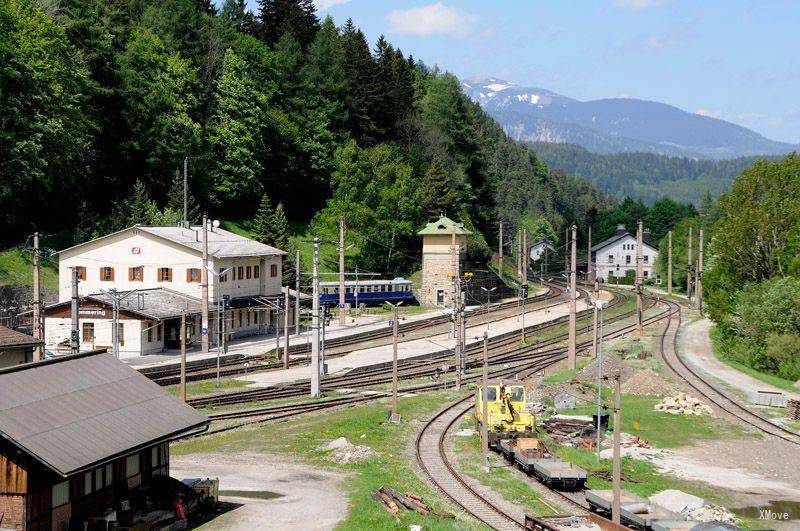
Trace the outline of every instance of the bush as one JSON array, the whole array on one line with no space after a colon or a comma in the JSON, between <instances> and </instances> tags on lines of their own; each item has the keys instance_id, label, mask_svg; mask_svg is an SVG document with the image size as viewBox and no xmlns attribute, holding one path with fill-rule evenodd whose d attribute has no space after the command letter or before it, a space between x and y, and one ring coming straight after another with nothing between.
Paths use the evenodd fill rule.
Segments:
<instances>
[{"instance_id":1,"label":"bush","mask_svg":"<svg viewBox=\"0 0 800 531\"><path fill-rule=\"evenodd\" d=\"M764 355L767 361L774 369L775 374L782 378L793 381L800 379L800 334L771 334L766 341L766 347L764 351Z\"/></svg>"}]
</instances>

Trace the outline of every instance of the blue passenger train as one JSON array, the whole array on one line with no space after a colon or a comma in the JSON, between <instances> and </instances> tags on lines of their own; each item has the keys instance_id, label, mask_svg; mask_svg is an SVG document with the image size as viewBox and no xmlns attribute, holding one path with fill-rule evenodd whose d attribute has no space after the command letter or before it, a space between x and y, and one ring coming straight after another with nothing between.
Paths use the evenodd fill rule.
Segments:
<instances>
[{"instance_id":1,"label":"blue passenger train","mask_svg":"<svg viewBox=\"0 0 800 531\"><path fill-rule=\"evenodd\" d=\"M379 305L385 301L395 303L402 301L410 301L414 300L411 281L398 277L392 280L369 280L345 281L345 302L354 306L358 304ZM336 307L339 302L339 282L320 282L320 303L329 306Z\"/></svg>"}]
</instances>

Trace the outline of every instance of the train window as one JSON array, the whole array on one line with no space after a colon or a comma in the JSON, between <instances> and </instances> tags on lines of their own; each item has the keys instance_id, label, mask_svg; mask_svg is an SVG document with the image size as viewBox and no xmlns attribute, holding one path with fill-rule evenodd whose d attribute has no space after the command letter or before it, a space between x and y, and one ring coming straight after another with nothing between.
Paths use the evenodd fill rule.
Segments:
<instances>
[{"instance_id":1,"label":"train window","mask_svg":"<svg viewBox=\"0 0 800 531\"><path fill-rule=\"evenodd\" d=\"M387 291L390 292L394 291L393 290L393 286L392 285L388 285L387 287Z\"/></svg>"},{"instance_id":2,"label":"train window","mask_svg":"<svg viewBox=\"0 0 800 531\"><path fill-rule=\"evenodd\" d=\"M493 402L497 400L497 388L495 387L489 387L488 390L487 397L488 395L488 400L489 402Z\"/></svg>"},{"instance_id":3,"label":"train window","mask_svg":"<svg viewBox=\"0 0 800 531\"><path fill-rule=\"evenodd\" d=\"M511 396L510 400L513 402L519 402L524 401L524 388L519 386L511 387L511 393L510 391Z\"/></svg>"}]
</instances>

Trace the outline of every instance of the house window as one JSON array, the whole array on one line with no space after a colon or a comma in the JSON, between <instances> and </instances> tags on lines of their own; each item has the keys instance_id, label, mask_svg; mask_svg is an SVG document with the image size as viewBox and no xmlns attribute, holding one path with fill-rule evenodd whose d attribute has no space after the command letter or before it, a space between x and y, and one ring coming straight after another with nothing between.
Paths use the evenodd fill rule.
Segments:
<instances>
[{"instance_id":1,"label":"house window","mask_svg":"<svg viewBox=\"0 0 800 531\"><path fill-rule=\"evenodd\" d=\"M255 312L253 316L255 326L259 324L259 312Z\"/></svg>"},{"instance_id":2,"label":"house window","mask_svg":"<svg viewBox=\"0 0 800 531\"><path fill-rule=\"evenodd\" d=\"M92 342L95 340L95 336L94 323L90 322L84 322L82 325L83 338L83 342Z\"/></svg>"},{"instance_id":3,"label":"house window","mask_svg":"<svg viewBox=\"0 0 800 531\"><path fill-rule=\"evenodd\" d=\"M74 269L77 270L77 275L80 281L81 280L86 280L86 268L83 266L75 266Z\"/></svg>"},{"instance_id":4,"label":"house window","mask_svg":"<svg viewBox=\"0 0 800 531\"><path fill-rule=\"evenodd\" d=\"M118 323L117 334L118 342L120 346L124 346L125 343L124 338L124 323Z\"/></svg>"},{"instance_id":5,"label":"house window","mask_svg":"<svg viewBox=\"0 0 800 531\"><path fill-rule=\"evenodd\" d=\"M137 267L133 267L129 268L129 281L143 282L143 269L142 265Z\"/></svg>"},{"instance_id":6,"label":"house window","mask_svg":"<svg viewBox=\"0 0 800 531\"><path fill-rule=\"evenodd\" d=\"M172 269L167 267L161 267L158 271L158 282L172 282Z\"/></svg>"},{"instance_id":7,"label":"house window","mask_svg":"<svg viewBox=\"0 0 800 531\"><path fill-rule=\"evenodd\" d=\"M238 315L238 327L242 328L243 319L243 315L242 317L243 311L241 310L239 310Z\"/></svg>"},{"instance_id":8,"label":"house window","mask_svg":"<svg viewBox=\"0 0 800 531\"><path fill-rule=\"evenodd\" d=\"M237 275L239 280L245 279L244 278L244 267L242 266L238 266L238 273Z\"/></svg>"},{"instance_id":9,"label":"house window","mask_svg":"<svg viewBox=\"0 0 800 531\"><path fill-rule=\"evenodd\" d=\"M158 323L158 325L156 327L156 340L160 342L162 339L162 327L163 323Z\"/></svg>"},{"instance_id":10,"label":"house window","mask_svg":"<svg viewBox=\"0 0 800 531\"><path fill-rule=\"evenodd\" d=\"M649 260L647 259L649 259L648 255L644 255L643 258L643 263L647 264Z\"/></svg>"},{"instance_id":11,"label":"house window","mask_svg":"<svg viewBox=\"0 0 800 531\"><path fill-rule=\"evenodd\" d=\"M148 327L147 330L147 340L148 342L152 342L153 332L153 324L148 322L146 326Z\"/></svg>"},{"instance_id":12,"label":"house window","mask_svg":"<svg viewBox=\"0 0 800 531\"><path fill-rule=\"evenodd\" d=\"M51 507L54 508L64 505L69 502L69 480L67 480L53 485L52 490L52 499Z\"/></svg>"},{"instance_id":13,"label":"house window","mask_svg":"<svg viewBox=\"0 0 800 531\"><path fill-rule=\"evenodd\" d=\"M113 464L110 463L105 465L105 486L108 487L112 485L114 480Z\"/></svg>"},{"instance_id":14,"label":"house window","mask_svg":"<svg viewBox=\"0 0 800 531\"><path fill-rule=\"evenodd\" d=\"M252 266L246 266L246 279L251 279L252 275Z\"/></svg>"},{"instance_id":15,"label":"house window","mask_svg":"<svg viewBox=\"0 0 800 531\"><path fill-rule=\"evenodd\" d=\"M270 267L270 276L272 277L276 277L278 274L278 268L277 264L271 264Z\"/></svg>"},{"instance_id":16,"label":"house window","mask_svg":"<svg viewBox=\"0 0 800 531\"><path fill-rule=\"evenodd\" d=\"M648 271L646 270L643 271L643 275L646 279L648 276Z\"/></svg>"},{"instance_id":17,"label":"house window","mask_svg":"<svg viewBox=\"0 0 800 531\"><path fill-rule=\"evenodd\" d=\"M223 274L218 274L220 282L227 282L227 272ZM220 273L224 270L220 269L219 272Z\"/></svg>"},{"instance_id":18,"label":"house window","mask_svg":"<svg viewBox=\"0 0 800 531\"><path fill-rule=\"evenodd\" d=\"M626 255L626 264L630 264L631 262L631 255Z\"/></svg>"},{"instance_id":19,"label":"house window","mask_svg":"<svg viewBox=\"0 0 800 531\"><path fill-rule=\"evenodd\" d=\"M114 281L114 267L100 267L100 281Z\"/></svg>"},{"instance_id":20,"label":"house window","mask_svg":"<svg viewBox=\"0 0 800 531\"><path fill-rule=\"evenodd\" d=\"M614 264L614 256L613 254L609 254L608 257L608 263L612 264L613 262Z\"/></svg>"},{"instance_id":21,"label":"house window","mask_svg":"<svg viewBox=\"0 0 800 531\"><path fill-rule=\"evenodd\" d=\"M254 266L253 267L253 277L257 279L258 278L260 277L260 266L258 265Z\"/></svg>"},{"instance_id":22,"label":"house window","mask_svg":"<svg viewBox=\"0 0 800 531\"><path fill-rule=\"evenodd\" d=\"M250 326L251 314L251 310L248 309L247 312L247 318L246 323L247 321L247 326Z\"/></svg>"},{"instance_id":23,"label":"house window","mask_svg":"<svg viewBox=\"0 0 800 531\"><path fill-rule=\"evenodd\" d=\"M139 458L139 454L134 454L126 458L126 478L130 478L135 476L139 474L140 470Z\"/></svg>"},{"instance_id":24,"label":"house window","mask_svg":"<svg viewBox=\"0 0 800 531\"><path fill-rule=\"evenodd\" d=\"M84 473L84 495L86 496L90 495L93 491L93 473L91 471Z\"/></svg>"},{"instance_id":25,"label":"house window","mask_svg":"<svg viewBox=\"0 0 800 531\"><path fill-rule=\"evenodd\" d=\"M201 281L201 273L200 269L196 268L188 268L186 271L186 281L190 283L196 283Z\"/></svg>"}]
</instances>

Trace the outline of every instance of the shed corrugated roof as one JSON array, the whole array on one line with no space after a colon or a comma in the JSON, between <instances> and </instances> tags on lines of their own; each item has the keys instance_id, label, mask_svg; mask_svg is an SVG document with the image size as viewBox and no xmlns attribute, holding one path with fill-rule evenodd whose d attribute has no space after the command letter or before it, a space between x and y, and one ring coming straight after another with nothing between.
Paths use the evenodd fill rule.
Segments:
<instances>
[{"instance_id":1,"label":"shed corrugated roof","mask_svg":"<svg viewBox=\"0 0 800 531\"><path fill-rule=\"evenodd\" d=\"M136 451L151 444L206 426L208 419L135 370L106 353L90 353L63 357L0 370L0 435L51 469L64 477Z\"/></svg>"},{"instance_id":2,"label":"shed corrugated roof","mask_svg":"<svg viewBox=\"0 0 800 531\"><path fill-rule=\"evenodd\" d=\"M416 234L421 235L439 235L437 234L451 235L455 227L455 235L466 235L471 234L471 231L467 230L462 223L458 223L442 215L438 220L427 223L425 227Z\"/></svg>"},{"instance_id":3,"label":"shed corrugated roof","mask_svg":"<svg viewBox=\"0 0 800 531\"><path fill-rule=\"evenodd\" d=\"M16 331L5 326L0 326L0 348L36 346L37 345L43 344L43 341L36 339L29 335Z\"/></svg>"}]
</instances>

